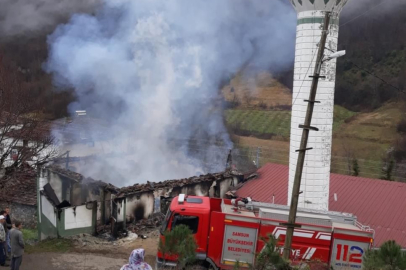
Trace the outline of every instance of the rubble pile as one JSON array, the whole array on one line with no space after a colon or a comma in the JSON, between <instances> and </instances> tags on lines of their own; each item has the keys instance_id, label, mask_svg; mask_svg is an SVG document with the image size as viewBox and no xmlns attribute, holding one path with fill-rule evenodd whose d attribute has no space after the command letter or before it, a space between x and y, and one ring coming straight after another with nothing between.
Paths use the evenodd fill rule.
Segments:
<instances>
[{"instance_id":1,"label":"rubble pile","mask_svg":"<svg viewBox=\"0 0 406 270\"><path fill-rule=\"evenodd\" d=\"M107 245L111 245L115 244L111 241L109 241L103 237L96 237L89 234L77 234L79 235L70 236L65 238L68 239L73 240L75 244L81 247L88 246Z\"/></svg>"},{"instance_id":2,"label":"rubble pile","mask_svg":"<svg viewBox=\"0 0 406 270\"><path fill-rule=\"evenodd\" d=\"M133 224L127 224L127 230L133 233L139 234L138 235L143 239L142 235L143 236L150 233L150 232L154 231L161 226L163 221L165 217L165 215L161 213L155 213L148 219L139 220Z\"/></svg>"}]
</instances>

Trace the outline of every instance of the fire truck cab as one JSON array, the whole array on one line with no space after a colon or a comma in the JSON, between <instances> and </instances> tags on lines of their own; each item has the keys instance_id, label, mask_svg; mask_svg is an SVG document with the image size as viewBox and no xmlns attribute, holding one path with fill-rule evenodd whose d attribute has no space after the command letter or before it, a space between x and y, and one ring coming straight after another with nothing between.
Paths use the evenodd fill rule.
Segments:
<instances>
[{"instance_id":1,"label":"fire truck cab","mask_svg":"<svg viewBox=\"0 0 406 270\"><path fill-rule=\"evenodd\" d=\"M182 194L173 199L171 203L161 228L161 238L163 238L163 233L181 224L188 226L195 236L197 246L196 255L199 264L207 268L220 269L232 269L238 260L240 267L248 267L255 264L255 257L265 247L265 242L271 233L278 241L278 247L283 247L287 228L283 224L287 222L289 211L287 206L256 202L252 201L248 198L237 200L220 199L195 196L187 196ZM335 269L353 268L361 269L364 251L372 246L374 234L373 230L358 223L354 215L336 212L299 209L296 222L299 227L295 228L290 259L294 262L309 262L318 260L331 266ZM157 259L157 267L174 267L177 263L170 257L164 257L158 250Z\"/></svg>"}]
</instances>

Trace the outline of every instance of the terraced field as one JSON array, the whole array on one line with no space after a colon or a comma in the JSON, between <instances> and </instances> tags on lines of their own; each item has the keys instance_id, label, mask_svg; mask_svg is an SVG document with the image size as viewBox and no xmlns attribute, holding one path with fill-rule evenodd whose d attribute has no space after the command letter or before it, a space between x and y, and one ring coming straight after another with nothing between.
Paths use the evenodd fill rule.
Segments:
<instances>
[{"instance_id":1,"label":"terraced field","mask_svg":"<svg viewBox=\"0 0 406 270\"><path fill-rule=\"evenodd\" d=\"M274 136L280 137L283 139L289 139L290 127L291 111L273 111L261 110L239 109L230 109L225 112L227 125L232 129L240 132L244 132L248 135L261 138ZM337 131L346 120L357 114L348 110L340 106L336 105L334 111L334 121L333 130Z\"/></svg>"}]
</instances>

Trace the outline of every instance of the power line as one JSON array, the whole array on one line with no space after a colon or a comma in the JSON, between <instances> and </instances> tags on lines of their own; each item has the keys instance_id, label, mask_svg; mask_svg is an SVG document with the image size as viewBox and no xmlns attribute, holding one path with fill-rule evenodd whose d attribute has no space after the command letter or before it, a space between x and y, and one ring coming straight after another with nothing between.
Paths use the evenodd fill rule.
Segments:
<instances>
[{"instance_id":1,"label":"power line","mask_svg":"<svg viewBox=\"0 0 406 270\"><path fill-rule=\"evenodd\" d=\"M384 2L385 4L387 0L383 0L382 2L374 6L368 10L356 17L346 22L341 25L340 24L340 28L341 28L346 25L354 21L370 12L377 7L383 4Z\"/></svg>"},{"instance_id":2,"label":"power line","mask_svg":"<svg viewBox=\"0 0 406 270\"><path fill-rule=\"evenodd\" d=\"M359 66L353 62L349 60L348 62L349 62L357 68L380 80L384 83L399 91L400 92L405 93L405 91L389 83L380 77L369 71Z\"/></svg>"},{"instance_id":3,"label":"power line","mask_svg":"<svg viewBox=\"0 0 406 270\"><path fill-rule=\"evenodd\" d=\"M294 105L299 95L305 81L306 81L306 77L309 72L310 68L311 68L313 63L314 63L314 59L317 53L317 51L315 51L315 53L313 55L311 62L310 61L309 66L302 81L301 86L300 86L296 96L292 102L292 106ZM293 93L292 94L293 96Z\"/></svg>"}]
</instances>

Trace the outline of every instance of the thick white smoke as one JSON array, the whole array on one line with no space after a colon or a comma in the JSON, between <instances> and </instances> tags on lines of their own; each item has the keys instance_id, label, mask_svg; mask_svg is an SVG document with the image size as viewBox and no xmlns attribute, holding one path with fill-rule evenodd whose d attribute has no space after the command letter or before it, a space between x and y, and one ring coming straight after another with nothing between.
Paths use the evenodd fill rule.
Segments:
<instances>
[{"instance_id":1,"label":"thick white smoke","mask_svg":"<svg viewBox=\"0 0 406 270\"><path fill-rule=\"evenodd\" d=\"M92 12L101 2L101 0L0 0L0 37L8 37L32 35L43 31L55 26L57 23L67 19L71 14L79 12Z\"/></svg>"},{"instance_id":2,"label":"thick white smoke","mask_svg":"<svg viewBox=\"0 0 406 270\"><path fill-rule=\"evenodd\" d=\"M98 162L87 165L82 172L87 175L111 181L119 185L192 176L198 173L224 170L228 149L232 146L223 123L221 98L219 91L219 86L249 60L263 67L284 67L291 64L294 56L295 12L288 2L281 1L245 0L105 0L103 7L94 15L74 15L66 25L62 25L48 38L50 53L46 69L53 73L55 81L59 86L74 87L79 101L72 105L72 109L85 109L91 114L109 122L107 134L113 152L118 156L100 157ZM195 139L207 145L189 147L188 139ZM221 149L216 146L215 141L222 141Z\"/></svg>"}]
</instances>

